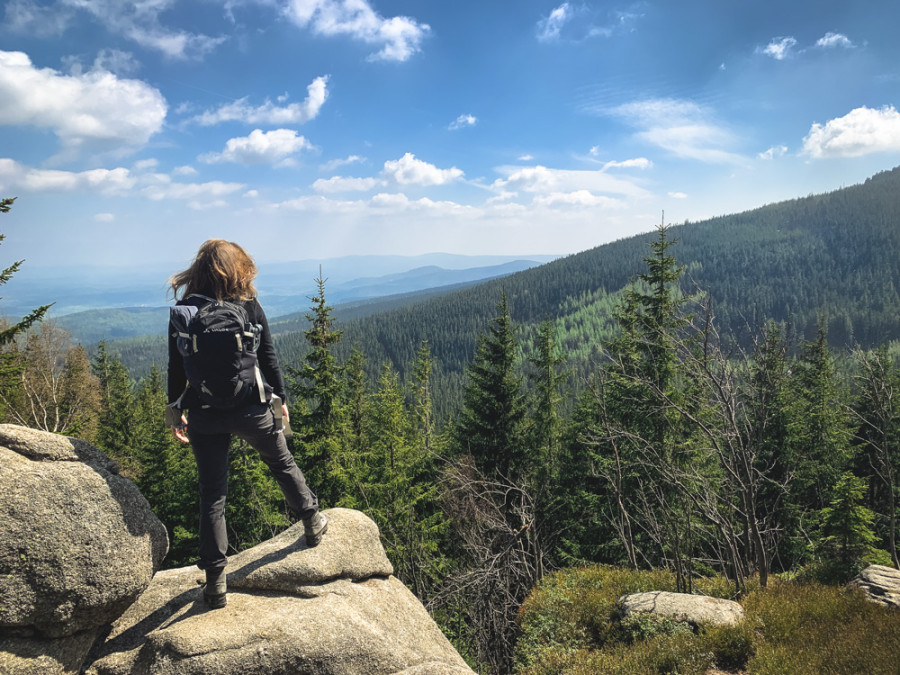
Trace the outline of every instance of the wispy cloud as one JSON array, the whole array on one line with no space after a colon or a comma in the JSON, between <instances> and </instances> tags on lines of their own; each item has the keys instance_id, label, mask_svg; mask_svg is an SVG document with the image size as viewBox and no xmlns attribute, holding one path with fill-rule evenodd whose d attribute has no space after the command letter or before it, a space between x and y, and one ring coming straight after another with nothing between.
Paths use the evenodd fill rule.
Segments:
<instances>
[{"instance_id":1,"label":"wispy cloud","mask_svg":"<svg viewBox=\"0 0 900 675\"><path fill-rule=\"evenodd\" d=\"M573 12L568 2L563 4L552 10L548 16L541 19L538 23L538 31L537 36L539 41L551 41L559 38L563 26L571 20L573 16Z\"/></svg>"},{"instance_id":2,"label":"wispy cloud","mask_svg":"<svg viewBox=\"0 0 900 675\"><path fill-rule=\"evenodd\" d=\"M666 194L671 198L676 199L686 199L689 197L686 193L678 191L671 191Z\"/></svg>"},{"instance_id":3,"label":"wispy cloud","mask_svg":"<svg viewBox=\"0 0 900 675\"><path fill-rule=\"evenodd\" d=\"M458 130L467 127L474 126L477 122L477 118L470 114L461 114L448 127L449 130Z\"/></svg>"},{"instance_id":4,"label":"wispy cloud","mask_svg":"<svg viewBox=\"0 0 900 675\"><path fill-rule=\"evenodd\" d=\"M691 101L674 99L649 99L624 104L610 109L608 113L637 128L636 139L662 148L679 157L710 163L742 163L744 158L728 149L737 143L732 133L716 122L711 111Z\"/></svg>"},{"instance_id":5,"label":"wispy cloud","mask_svg":"<svg viewBox=\"0 0 900 675\"><path fill-rule=\"evenodd\" d=\"M49 129L59 138L63 150L60 159L69 159L84 152L109 152L125 154L145 145L150 137L161 129L167 112L166 102L159 91L141 81L120 78L104 69L76 75L65 75L49 68L37 69L24 52L0 52L0 124L27 126Z\"/></svg>"},{"instance_id":6,"label":"wispy cloud","mask_svg":"<svg viewBox=\"0 0 900 675\"><path fill-rule=\"evenodd\" d=\"M855 46L848 37L840 33L828 32L821 38L816 41L816 46L822 48L851 48Z\"/></svg>"},{"instance_id":7,"label":"wispy cloud","mask_svg":"<svg viewBox=\"0 0 900 675\"><path fill-rule=\"evenodd\" d=\"M803 142L802 153L814 159L849 157L857 157L880 152L900 152L900 113L891 105L876 110L864 106L853 110L843 117L833 119L824 124L814 123Z\"/></svg>"},{"instance_id":8,"label":"wispy cloud","mask_svg":"<svg viewBox=\"0 0 900 675\"><path fill-rule=\"evenodd\" d=\"M320 170L325 171L333 171L343 166L352 165L352 164L365 162L367 158L356 155L351 155L346 158L339 158L331 160L320 165Z\"/></svg>"},{"instance_id":9,"label":"wispy cloud","mask_svg":"<svg viewBox=\"0 0 900 675\"><path fill-rule=\"evenodd\" d=\"M776 146L773 146L765 151L758 153L757 158L764 160L771 160L777 157L781 157L787 153L788 147L784 145L780 145Z\"/></svg>"},{"instance_id":10,"label":"wispy cloud","mask_svg":"<svg viewBox=\"0 0 900 675\"><path fill-rule=\"evenodd\" d=\"M309 29L316 34L326 36L347 36L382 48L368 57L369 61L405 61L421 50L421 43L430 31L430 27L409 17L401 16L386 18L378 14L366 0L289 0L286 13L298 26Z\"/></svg>"},{"instance_id":11,"label":"wispy cloud","mask_svg":"<svg viewBox=\"0 0 900 675\"><path fill-rule=\"evenodd\" d=\"M797 44L797 40L792 36L773 38L767 46L757 49L758 52L771 57L777 60L783 60L789 56L792 50Z\"/></svg>"},{"instance_id":12,"label":"wispy cloud","mask_svg":"<svg viewBox=\"0 0 900 675\"><path fill-rule=\"evenodd\" d=\"M531 167L517 167L503 166L496 169L503 178L495 180L491 187L494 192L507 198L519 192L536 193L548 195L556 193L569 193L587 191L593 194L603 193L639 197L647 196L648 192L631 181L614 176L602 170L587 171L556 169L538 165Z\"/></svg>"},{"instance_id":13,"label":"wispy cloud","mask_svg":"<svg viewBox=\"0 0 900 675\"><path fill-rule=\"evenodd\" d=\"M328 75L315 78L307 87L307 98L301 103L294 103L286 105L279 105L267 99L262 105L256 106L249 105L246 97L231 103L226 104L215 110L204 112L191 120L205 126L209 126L228 121L238 121L250 124L301 124L311 120L317 116L328 97L327 83Z\"/></svg>"},{"instance_id":14,"label":"wispy cloud","mask_svg":"<svg viewBox=\"0 0 900 675\"><path fill-rule=\"evenodd\" d=\"M224 150L219 153L208 153L197 158L204 163L214 163L231 162L243 164L269 164L282 163L293 154L312 147L308 140L304 136L299 136L295 130L279 129L267 132L257 129L247 136L229 139Z\"/></svg>"},{"instance_id":15,"label":"wispy cloud","mask_svg":"<svg viewBox=\"0 0 900 675\"><path fill-rule=\"evenodd\" d=\"M159 16L174 4L174 0L144 0L140 2L125 2L121 0L58 0L48 5L39 3L34 0L13 0L5 7L4 26L19 32L25 31L48 35L60 35L67 29L77 12L85 12L109 31L134 42L146 48L156 50L168 57L176 59L201 58L225 41L225 37L215 37L168 28L161 23Z\"/></svg>"}]
</instances>

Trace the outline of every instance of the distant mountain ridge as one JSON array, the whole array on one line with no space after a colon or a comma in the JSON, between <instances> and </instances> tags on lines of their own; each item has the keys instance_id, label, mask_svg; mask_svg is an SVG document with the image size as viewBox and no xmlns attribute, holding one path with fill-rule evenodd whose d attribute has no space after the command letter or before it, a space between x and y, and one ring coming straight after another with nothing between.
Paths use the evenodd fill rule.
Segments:
<instances>
[{"instance_id":1,"label":"distant mountain ridge","mask_svg":"<svg viewBox=\"0 0 900 675\"><path fill-rule=\"evenodd\" d=\"M353 279L334 287L328 286L329 303L347 305L347 314L356 318L377 311L378 298L384 298L388 306L394 307L485 280L509 274L539 265L538 261L517 259L491 266L457 269L446 269L433 265L418 267L411 270L382 276ZM80 343L89 344L99 341L164 333L168 312L168 305L152 307L120 307L91 309L60 316L54 320ZM273 324L285 319L302 319L309 307L309 297L313 292L312 288L306 295L275 295L265 293L266 286L261 286L260 298Z\"/></svg>"},{"instance_id":2,"label":"distant mountain ridge","mask_svg":"<svg viewBox=\"0 0 900 675\"><path fill-rule=\"evenodd\" d=\"M685 269L685 292L705 291L712 299L718 326L723 332L744 340L768 318L785 322L793 336L812 338L819 318L826 320L831 344L871 346L900 339L900 168L875 175L863 183L824 194L773 204L739 214L671 226L669 236L678 242L669 251ZM538 323L546 317L554 321L565 354L583 365L613 331L611 316L619 292L644 270L654 232L610 243L496 280L343 325L343 349L356 344L375 365L388 359L401 372L411 364L422 340L428 339L437 362L440 377L456 381L470 362L478 334L487 329L503 290L526 347ZM305 350L301 334L281 336L280 348L288 360L301 358Z\"/></svg>"}]
</instances>

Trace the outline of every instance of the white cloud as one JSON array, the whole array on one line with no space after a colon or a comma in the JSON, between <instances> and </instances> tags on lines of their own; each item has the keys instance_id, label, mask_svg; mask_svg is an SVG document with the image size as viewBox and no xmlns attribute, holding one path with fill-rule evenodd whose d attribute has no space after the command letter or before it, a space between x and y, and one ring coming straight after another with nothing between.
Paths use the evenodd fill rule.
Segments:
<instances>
[{"instance_id":1,"label":"white cloud","mask_svg":"<svg viewBox=\"0 0 900 675\"><path fill-rule=\"evenodd\" d=\"M636 135L639 140L661 147L678 156L709 163L741 163L745 160L741 156L726 150L737 141L730 132L713 121L711 112L691 101L672 99L650 99L623 104L607 111L640 129Z\"/></svg>"},{"instance_id":2,"label":"white cloud","mask_svg":"<svg viewBox=\"0 0 900 675\"><path fill-rule=\"evenodd\" d=\"M796 46L797 41L794 37L783 37L775 38L764 48L756 50L777 60L783 60L789 56L792 49Z\"/></svg>"},{"instance_id":3,"label":"white cloud","mask_svg":"<svg viewBox=\"0 0 900 675\"><path fill-rule=\"evenodd\" d=\"M104 169L96 169L79 172L37 169L25 166L11 159L0 159L0 187L3 191L16 190L23 190L31 192L86 192L106 195L119 194L129 191L136 183L136 179L126 168Z\"/></svg>"},{"instance_id":4,"label":"white cloud","mask_svg":"<svg viewBox=\"0 0 900 675\"><path fill-rule=\"evenodd\" d=\"M653 167L652 161L646 158L641 157L620 161L609 161L603 164L602 170L605 171L612 168L635 168L645 170Z\"/></svg>"},{"instance_id":5,"label":"white cloud","mask_svg":"<svg viewBox=\"0 0 900 675\"><path fill-rule=\"evenodd\" d=\"M197 175L198 171L193 167L189 165L184 165L173 168L172 174L178 176L188 176Z\"/></svg>"},{"instance_id":6,"label":"white cloud","mask_svg":"<svg viewBox=\"0 0 900 675\"><path fill-rule=\"evenodd\" d=\"M71 20L72 12L61 6L55 5L40 5L34 0L8 0L4 11L3 28L17 34L26 32L36 37L51 37L58 36L65 32Z\"/></svg>"},{"instance_id":7,"label":"white cloud","mask_svg":"<svg viewBox=\"0 0 900 675\"><path fill-rule=\"evenodd\" d=\"M757 156L758 159L769 160L785 155L788 151L788 147L784 145L772 146L764 152L760 152Z\"/></svg>"},{"instance_id":8,"label":"white cloud","mask_svg":"<svg viewBox=\"0 0 900 675\"><path fill-rule=\"evenodd\" d=\"M407 153L398 160L389 160L384 163L383 176L402 185L408 185L412 184L426 186L441 185L449 183L459 179L464 175L463 171L455 167L448 169L439 169L435 165L416 159L412 153Z\"/></svg>"},{"instance_id":9,"label":"white cloud","mask_svg":"<svg viewBox=\"0 0 900 675\"><path fill-rule=\"evenodd\" d=\"M499 194L510 192L521 192L545 194L578 192L583 190L593 193L609 193L637 197L647 196L647 191L631 182L614 176L601 170L593 171L580 171L552 169L540 165L532 167L500 167L496 170L507 178L495 180L490 189Z\"/></svg>"},{"instance_id":10,"label":"white cloud","mask_svg":"<svg viewBox=\"0 0 900 675\"><path fill-rule=\"evenodd\" d=\"M538 206L553 207L623 207L624 203L621 200L594 194L587 190L579 190L572 192L556 192L545 195L539 195L534 198L533 203Z\"/></svg>"},{"instance_id":11,"label":"white cloud","mask_svg":"<svg viewBox=\"0 0 900 675\"><path fill-rule=\"evenodd\" d=\"M338 168L356 163L361 163L366 161L366 158L358 155L351 155L343 159L334 159L324 163L319 168L323 171L333 171Z\"/></svg>"},{"instance_id":12,"label":"white cloud","mask_svg":"<svg viewBox=\"0 0 900 675\"><path fill-rule=\"evenodd\" d=\"M543 41L550 41L559 38L562 28L571 20L573 13L568 1L553 10L547 18L542 18L538 23L538 40Z\"/></svg>"},{"instance_id":13,"label":"white cloud","mask_svg":"<svg viewBox=\"0 0 900 675\"><path fill-rule=\"evenodd\" d=\"M477 118L470 114L462 114L448 126L449 130L457 130L465 127L474 126L477 122Z\"/></svg>"},{"instance_id":14,"label":"white cloud","mask_svg":"<svg viewBox=\"0 0 900 675\"><path fill-rule=\"evenodd\" d=\"M857 157L879 152L900 152L900 113L891 105L876 110L864 106L853 110L843 117L833 119L824 124L814 123L803 143L802 153L816 159L842 157Z\"/></svg>"},{"instance_id":15,"label":"white cloud","mask_svg":"<svg viewBox=\"0 0 900 675\"><path fill-rule=\"evenodd\" d=\"M151 180L147 180L147 185L140 190L145 196L154 201L169 200L190 200L192 209L204 205L219 205L222 197L230 195L246 188L246 184L215 181L203 183L174 183L166 174L155 174Z\"/></svg>"},{"instance_id":16,"label":"white cloud","mask_svg":"<svg viewBox=\"0 0 900 675\"><path fill-rule=\"evenodd\" d=\"M166 103L159 91L140 81L120 78L105 70L96 70L77 76L63 75L53 69L36 69L25 53L0 51L0 124L26 126L50 129L59 138L65 155L74 155L83 150L114 151L122 155L142 146L161 128L166 115Z\"/></svg>"},{"instance_id":17,"label":"white cloud","mask_svg":"<svg viewBox=\"0 0 900 675\"><path fill-rule=\"evenodd\" d=\"M519 161L524 162L528 162L533 161L534 157L532 155L528 154L523 154L517 158L518 160Z\"/></svg>"},{"instance_id":18,"label":"white cloud","mask_svg":"<svg viewBox=\"0 0 900 675\"><path fill-rule=\"evenodd\" d=\"M308 140L302 136L298 136L296 130L281 129L265 132L259 129L254 129L248 136L229 139L224 150L220 153L208 153L197 158L201 161L207 163L233 162L244 164L257 164L282 162L291 155L312 147Z\"/></svg>"},{"instance_id":19,"label":"white cloud","mask_svg":"<svg viewBox=\"0 0 900 675\"><path fill-rule=\"evenodd\" d=\"M259 197L259 191L254 189L253 189L246 191L243 196L246 198L250 198L254 199Z\"/></svg>"},{"instance_id":20,"label":"white cloud","mask_svg":"<svg viewBox=\"0 0 900 675\"><path fill-rule=\"evenodd\" d=\"M399 16L386 19L374 11L367 0L290 0L286 10L287 14L299 27L311 29L314 34L326 36L345 35L369 44L380 45L381 49L367 58L371 61L405 61L421 49L421 43L430 30L429 26L409 17Z\"/></svg>"},{"instance_id":21,"label":"white cloud","mask_svg":"<svg viewBox=\"0 0 900 675\"><path fill-rule=\"evenodd\" d=\"M666 194L671 198L676 199L685 199L689 196L686 193L682 192L671 191Z\"/></svg>"},{"instance_id":22,"label":"white cloud","mask_svg":"<svg viewBox=\"0 0 900 675\"><path fill-rule=\"evenodd\" d=\"M93 66L93 70L103 70L111 72L119 76L125 76L130 75L136 72L140 69L140 65L133 55L129 52L113 49L101 49L95 59Z\"/></svg>"},{"instance_id":23,"label":"white cloud","mask_svg":"<svg viewBox=\"0 0 900 675\"><path fill-rule=\"evenodd\" d=\"M159 163L157 159L149 158L151 159L140 160L135 162L133 166L134 170L140 172L155 169Z\"/></svg>"},{"instance_id":24,"label":"white cloud","mask_svg":"<svg viewBox=\"0 0 900 675\"><path fill-rule=\"evenodd\" d=\"M274 125L291 124L302 124L316 117L328 96L327 85L328 75L315 78L307 88L307 98L301 103L294 103L284 106L275 105L269 99L259 106L252 106L247 103L247 98L242 98L232 103L226 104L215 110L205 112L192 119L204 126L214 125L226 121L239 121L249 124L270 124ZM280 96L278 102L283 102Z\"/></svg>"},{"instance_id":25,"label":"white cloud","mask_svg":"<svg viewBox=\"0 0 900 675\"><path fill-rule=\"evenodd\" d=\"M335 176L328 179L319 179L314 182L312 187L316 192L323 193L333 193L353 191L368 191L380 185L383 185L383 181L370 177L360 178Z\"/></svg>"},{"instance_id":26,"label":"white cloud","mask_svg":"<svg viewBox=\"0 0 900 675\"><path fill-rule=\"evenodd\" d=\"M120 0L57 0L56 7L85 11L90 14L109 31L125 37L144 47L162 52L165 56L176 59L197 58L204 56L226 40L221 37L217 38L168 28L160 23L159 16L175 4L174 0L144 0L140 2L124 2Z\"/></svg>"},{"instance_id":27,"label":"white cloud","mask_svg":"<svg viewBox=\"0 0 900 675\"><path fill-rule=\"evenodd\" d=\"M93 219L97 222L104 223L113 222L115 219L115 215L111 213L96 213Z\"/></svg>"},{"instance_id":28,"label":"white cloud","mask_svg":"<svg viewBox=\"0 0 900 675\"><path fill-rule=\"evenodd\" d=\"M851 48L855 45L844 35L839 33L829 32L816 41L816 46L822 48Z\"/></svg>"}]
</instances>

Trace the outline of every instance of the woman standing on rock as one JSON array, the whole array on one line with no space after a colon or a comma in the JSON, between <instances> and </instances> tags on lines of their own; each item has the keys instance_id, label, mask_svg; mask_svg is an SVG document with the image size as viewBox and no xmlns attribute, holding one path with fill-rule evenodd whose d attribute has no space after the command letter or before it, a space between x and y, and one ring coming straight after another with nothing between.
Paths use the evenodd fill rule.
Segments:
<instances>
[{"instance_id":1,"label":"woman standing on rock","mask_svg":"<svg viewBox=\"0 0 900 675\"><path fill-rule=\"evenodd\" d=\"M206 572L205 600L212 609L226 606L226 555L228 544L224 512L227 490L229 445L233 434L254 447L275 477L293 514L303 521L307 546L317 546L327 528L327 519L319 512L318 503L288 449L284 434L288 418L284 379L279 366L266 316L257 300L253 282L258 271L250 256L238 244L215 238L203 243L190 267L168 280L177 301L170 314L168 350L168 420L178 441L191 444L198 468L200 500L200 559L197 565Z\"/></svg>"}]
</instances>

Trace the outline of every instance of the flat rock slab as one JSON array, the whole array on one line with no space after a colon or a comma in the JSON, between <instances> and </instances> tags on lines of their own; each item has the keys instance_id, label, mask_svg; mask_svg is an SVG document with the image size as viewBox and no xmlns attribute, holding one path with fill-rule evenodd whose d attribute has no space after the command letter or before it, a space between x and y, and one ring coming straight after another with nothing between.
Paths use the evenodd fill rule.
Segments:
<instances>
[{"instance_id":1,"label":"flat rock slab","mask_svg":"<svg viewBox=\"0 0 900 675\"><path fill-rule=\"evenodd\" d=\"M0 636L0 672L4 675L78 675L81 671L81 667L100 631L96 629L57 639L7 636Z\"/></svg>"},{"instance_id":2,"label":"flat rock slab","mask_svg":"<svg viewBox=\"0 0 900 675\"><path fill-rule=\"evenodd\" d=\"M885 566L877 565L871 565L860 572L858 576L849 582L848 586L858 588L864 592L870 600L882 605L896 609L900 609L900 570Z\"/></svg>"},{"instance_id":3,"label":"flat rock slab","mask_svg":"<svg viewBox=\"0 0 900 675\"><path fill-rule=\"evenodd\" d=\"M221 610L208 610L202 600L202 573L193 567L159 572L145 592L115 624L85 671L87 675L255 675L302 674L309 675L451 675L472 673L413 594L395 577L381 546L376 525L360 512L343 509L326 510L330 528L317 548L306 547L300 524L290 528L277 537L229 559L228 568L228 605Z\"/></svg>"},{"instance_id":4,"label":"flat rock slab","mask_svg":"<svg viewBox=\"0 0 900 675\"><path fill-rule=\"evenodd\" d=\"M113 621L145 590L168 550L167 532L134 484L118 474L117 466L97 449L82 441L13 425L0 425L0 631L20 636L37 635L56 638L91 630Z\"/></svg>"},{"instance_id":5,"label":"flat rock slab","mask_svg":"<svg viewBox=\"0 0 900 675\"><path fill-rule=\"evenodd\" d=\"M705 596L667 592L658 592L654 591L627 595L618 600L624 618L637 613L650 613L677 621L686 622L696 625L704 624L723 625L736 625L744 619L744 612L739 603L733 601Z\"/></svg>"},{"instance_id":6,"label":"flat rock slab","mask_svg":"<svg viewBox=\"0 0 900 675\"><path fill-rule=\"evenodd\" d=\"M229 589L267 590L304 595L308 587L337 579L361 580L374 576L387 576L393 574L393 568L383 549L376 524L361 512L349 509L336 508L324 512L329 522L327 532L318 547L307 548L301 522L297 523L273 538L229 558L227 570Z\"/></svg>"}]
</instances>

